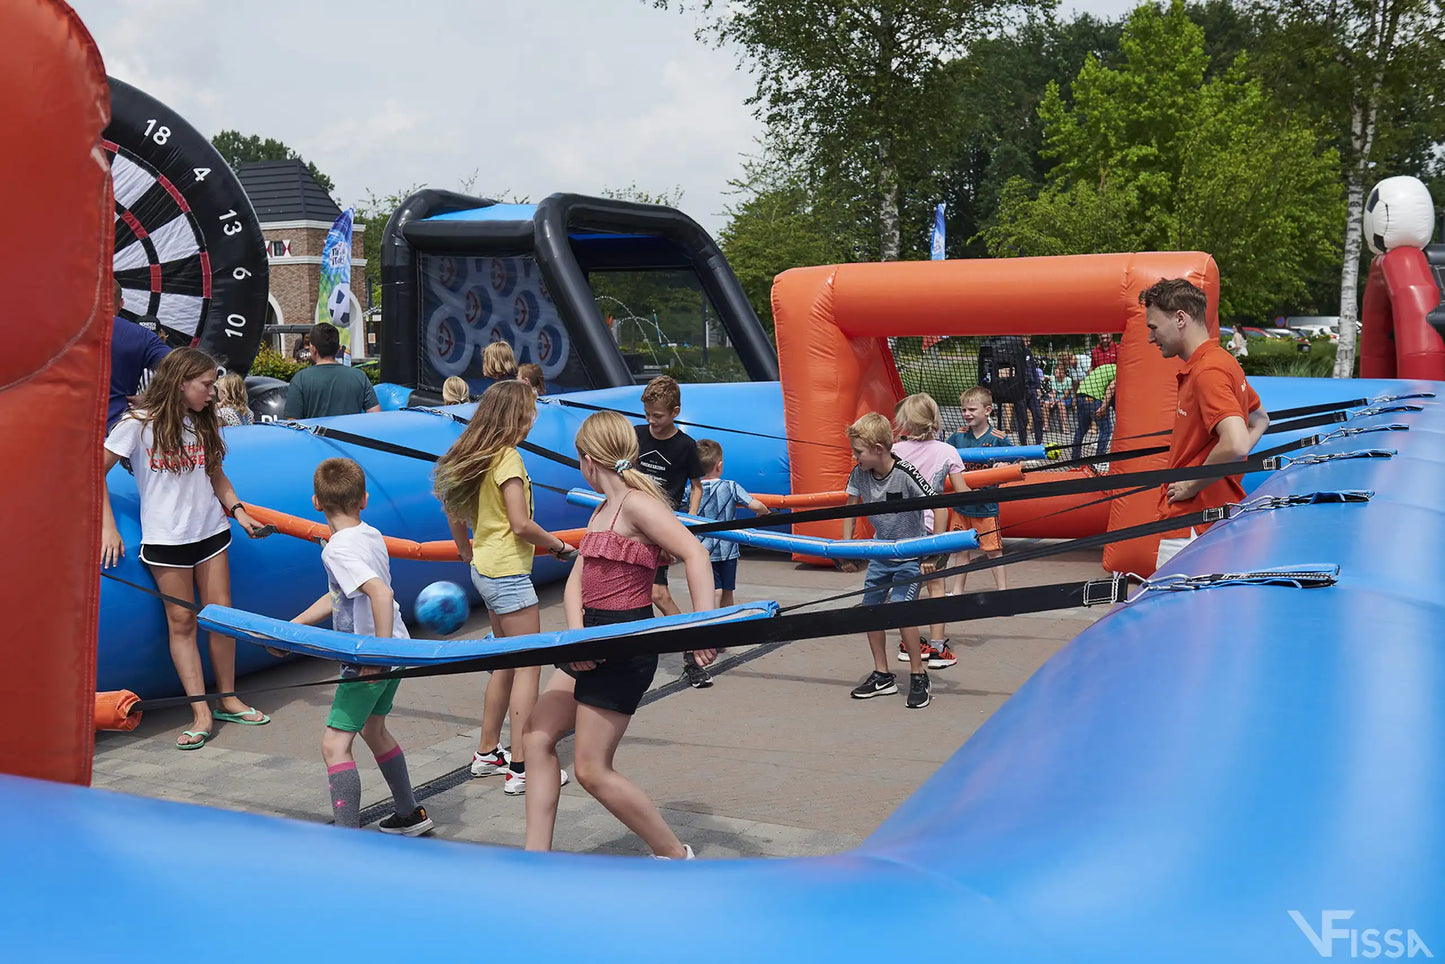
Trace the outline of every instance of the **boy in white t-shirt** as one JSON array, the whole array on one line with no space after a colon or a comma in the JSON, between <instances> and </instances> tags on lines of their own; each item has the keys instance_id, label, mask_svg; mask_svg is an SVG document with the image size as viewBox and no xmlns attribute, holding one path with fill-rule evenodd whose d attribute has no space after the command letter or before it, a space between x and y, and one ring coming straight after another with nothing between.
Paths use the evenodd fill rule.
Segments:
<instances>
[{"instance_id":1,"label":"boy in white t-shirt","mask_svg":"<svg viewBox=\"0 0 1445 964\"><path fill-rule=\"evenodd\" d=\"M963 476L964 466L957 449L937 439L941 429L941 412L931 395L921 393L906 397L897 406L893 428L896 440L893 446L895 455L912 465L928 480L934 492L943 492L945 481L951 482L955 493L969 490ZM920 636L924 659L931 670L951 667L958 661L947 638L942 636L942 626L928 637ZM942 525L936 525L934 510L923 510L926 534L949 530L949 513L946 508L936 511ZM932 599L946 595L944 580L934 579L923 583L924 592ZM939 568L939 559L925 559L921 565L921 573L927 574ZM906 650L900 642L898 659L905 662L910 660Z\"/></svg>"},{"instance_id":2,"label":"boy in white t-shirt","mask_svg":"<svg viewBox=\"0 0 1445 964\"><path fill-rule=\"evenodd\" d=\"M313 626L330 617L335 631L365 635L410 638L391 590L388 552L382 533L359 518L368 501L363 470L354 460L336 457L322 462L315 471L313 505L324 514L332 535L321 551L330 591L292 621ZM435 824L416 800L402 750L385 725L400 681L363 682L362 678L385 672L385 667L342 664L341 677L359 681L338 684L322 743L336 825L359 828L361 785L351 748L358 732L371 750L393 794L397 812L379 823L381 832L414 836L430 831Z\"/></svg>"}]
</instances>

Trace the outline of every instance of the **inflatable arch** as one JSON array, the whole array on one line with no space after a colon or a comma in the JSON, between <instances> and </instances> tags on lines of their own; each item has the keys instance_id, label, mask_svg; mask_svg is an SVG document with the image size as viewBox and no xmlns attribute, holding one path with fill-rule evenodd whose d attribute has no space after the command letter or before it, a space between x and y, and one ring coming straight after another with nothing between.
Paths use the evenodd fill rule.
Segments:
<instances>
[{"instance_id":1,"label":"inflatable arch","mask_svg":"<svg viewBox=\"0 0 1445 964\"><path fill-rule=\"evenodd\" d=\"M664 206L557 193L536 204L508 204L431 189L414 193L394 212L385 229L382 251L383 309L382 380L437 393L444 378L458 375L481 387L481 348L496 339L511 343L519 363L538 362L551 392L634 385L639 373L630 369L600 310L588 275L609 270L679 269L692 272L751 381L776 381L778 376L776 357L760 322L716 244L698 224L679 211Z\"/></svg>"},{"instance_id":2,"label":"inflatable arch","mask_svg":"<svg viewBox=\"0 0 1445 964\"><path fill-rule=\"evenodd\" d=\"M1139 292L1165 277L1184 277L1205 290L1209 300L1208 326L1217 336L1218 268L1210 256L1199 252L1115 254L993 260L851 264L793 269L777 277L773 297L793 492L838 490L851 467L851 453L842 442L847 425L869 410L890 414L904 392L886 338L901 335L1122 334L1118 365L1116 438L1123 439L1172 428L1178 366L1149 344ZM1016 502L1003 505L1002 525L1017 536L1079 537L1155 519L1156 495L1150 492L1070 512L1030 525L1022 520L1097 499L1085 495L1047 506ZM1158 539L1110 545L1105 551L1104 566L1116 571L1153 572ZM799 525L800 532L837 537L841 522ZM1131 472L1164 466L1163 454L1128 462Z\"/></svg>"}]
</instances>

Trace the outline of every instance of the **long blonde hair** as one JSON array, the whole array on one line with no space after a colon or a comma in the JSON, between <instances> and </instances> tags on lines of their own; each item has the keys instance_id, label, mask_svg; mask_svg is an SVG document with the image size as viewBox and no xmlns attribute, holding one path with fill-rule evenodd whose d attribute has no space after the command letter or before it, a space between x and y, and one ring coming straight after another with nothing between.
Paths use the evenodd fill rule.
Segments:
<instances>
[{"instance_id":1,"label":"long blonde hair","mask_svg":"<svg viewBox=\"0 0 1445 964\"><path fill-rule=\"evenodd\" d=\"M670 501L655 481L636 468L639 452L636 428L625 418L616 412L598 412L589 416L579 428L575 441L576 450L591 459L603 471L617 472L628 487L645 493L672 507Z\"/></svg>"},{"instance_id":2,"label":"long blonde hair","mask_svg":"<svg viewBox=\"0 0 1445 964\"><path fill-rule=\"evenodd\" d=\"M535 392L525 383L513 380L495 382L483 392L471 421L460 437L438 461L434 471L434 491L449 517L475 524L478 493L485 477L497 455L507 448L515 448L526 436L530 425L529 414L535 412Z\"/></svg>"},{"instance_id":3,"label":"long blonde hair","mask_svg":"<svg viewBox=\"0 0 1445 964\"><path fill-rule=\"evenodd\" d=\"M204 466L209 474L219 470L225 455L225 445L221 436L219 419L213 401L198 412L191 410L185 401L182 389L184 383L218 370L217 360L199 349L184 347L173 350L160 361L153 378L138 402L136 410L126 417L142 418L152 425L156 459L163 471L184 472L195 468L198 462L185 444L185 421L189 419L196 438L204 453Z\"/></svg>"},{"instance_id":4,"label":"long blonde hair","mask_svg":"<svg viewBox=\"0 0 1445 964\"><path fill-rule=\"evenodd\" d=\"M244 377L237 373L232 372L221 377L216 384L217 405L233 409L244 412L248 405L248 397Z\"/></svg>"},{"instance_id":5,"label":"long blonde hair","mask_svg":"<svg viewBox=\"0 0 1445 964\"><path fill-rule=\"evenodd\" d=\"M900 440L935 440L941 429L941 412L935 400L925 392L904 397L897 407L893 428L896 438Z\"/></svg>"}]
</instances>

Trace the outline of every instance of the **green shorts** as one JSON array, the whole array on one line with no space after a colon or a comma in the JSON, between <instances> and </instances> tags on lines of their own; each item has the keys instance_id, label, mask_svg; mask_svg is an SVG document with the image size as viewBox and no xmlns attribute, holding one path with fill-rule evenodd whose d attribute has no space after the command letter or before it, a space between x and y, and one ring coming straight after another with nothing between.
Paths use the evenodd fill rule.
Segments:
<instances>
[{"instance_id":1,"label":"green shorts","mask_svg":"<svg viewBox=\"0 0 1445 964\"><path fill-rule=\"evenodd\" d=\"M400 679L374 682L346 682L337 686L331 710L325 723L328 727L347 732L360 732L370 716L386 716L391 710Z\"/></svg>"}]
</instances>

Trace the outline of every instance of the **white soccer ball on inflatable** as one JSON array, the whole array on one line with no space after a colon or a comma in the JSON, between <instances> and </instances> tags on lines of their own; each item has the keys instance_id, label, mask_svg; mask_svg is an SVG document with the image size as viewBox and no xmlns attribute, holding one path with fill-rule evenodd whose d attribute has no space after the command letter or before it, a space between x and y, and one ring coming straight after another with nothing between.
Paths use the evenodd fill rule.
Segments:
<instances>
[{"instance_id":1,"label":"white soccer ball on inflatable","mask_svg":"<svg viewBox=\"0 0 1445 964\"><path fill-rule=\"evenodd\" d=\"M350 327L351 321L353 299L349 288L342 286L334 288L328 299L328 308L331 323L339 329L346 329Z\"/></svg>"},{"instance_id":2,"label":"white soccer ball on inflatable","mask_svg":"<svg viewBox=\"0 0 1445 964\"><path fill-rule=\"evenodd\" d=\"M1372 189L1365 203L1363 218L1365 240L1373 254L1380 255L1393 248L1407 247L1424 248L1429 244L1433 233L1435 216L1433 203L1427 187L1418 179L1410 176L1397 176L1382 180Z\"/></svg>"}]
</instances>

